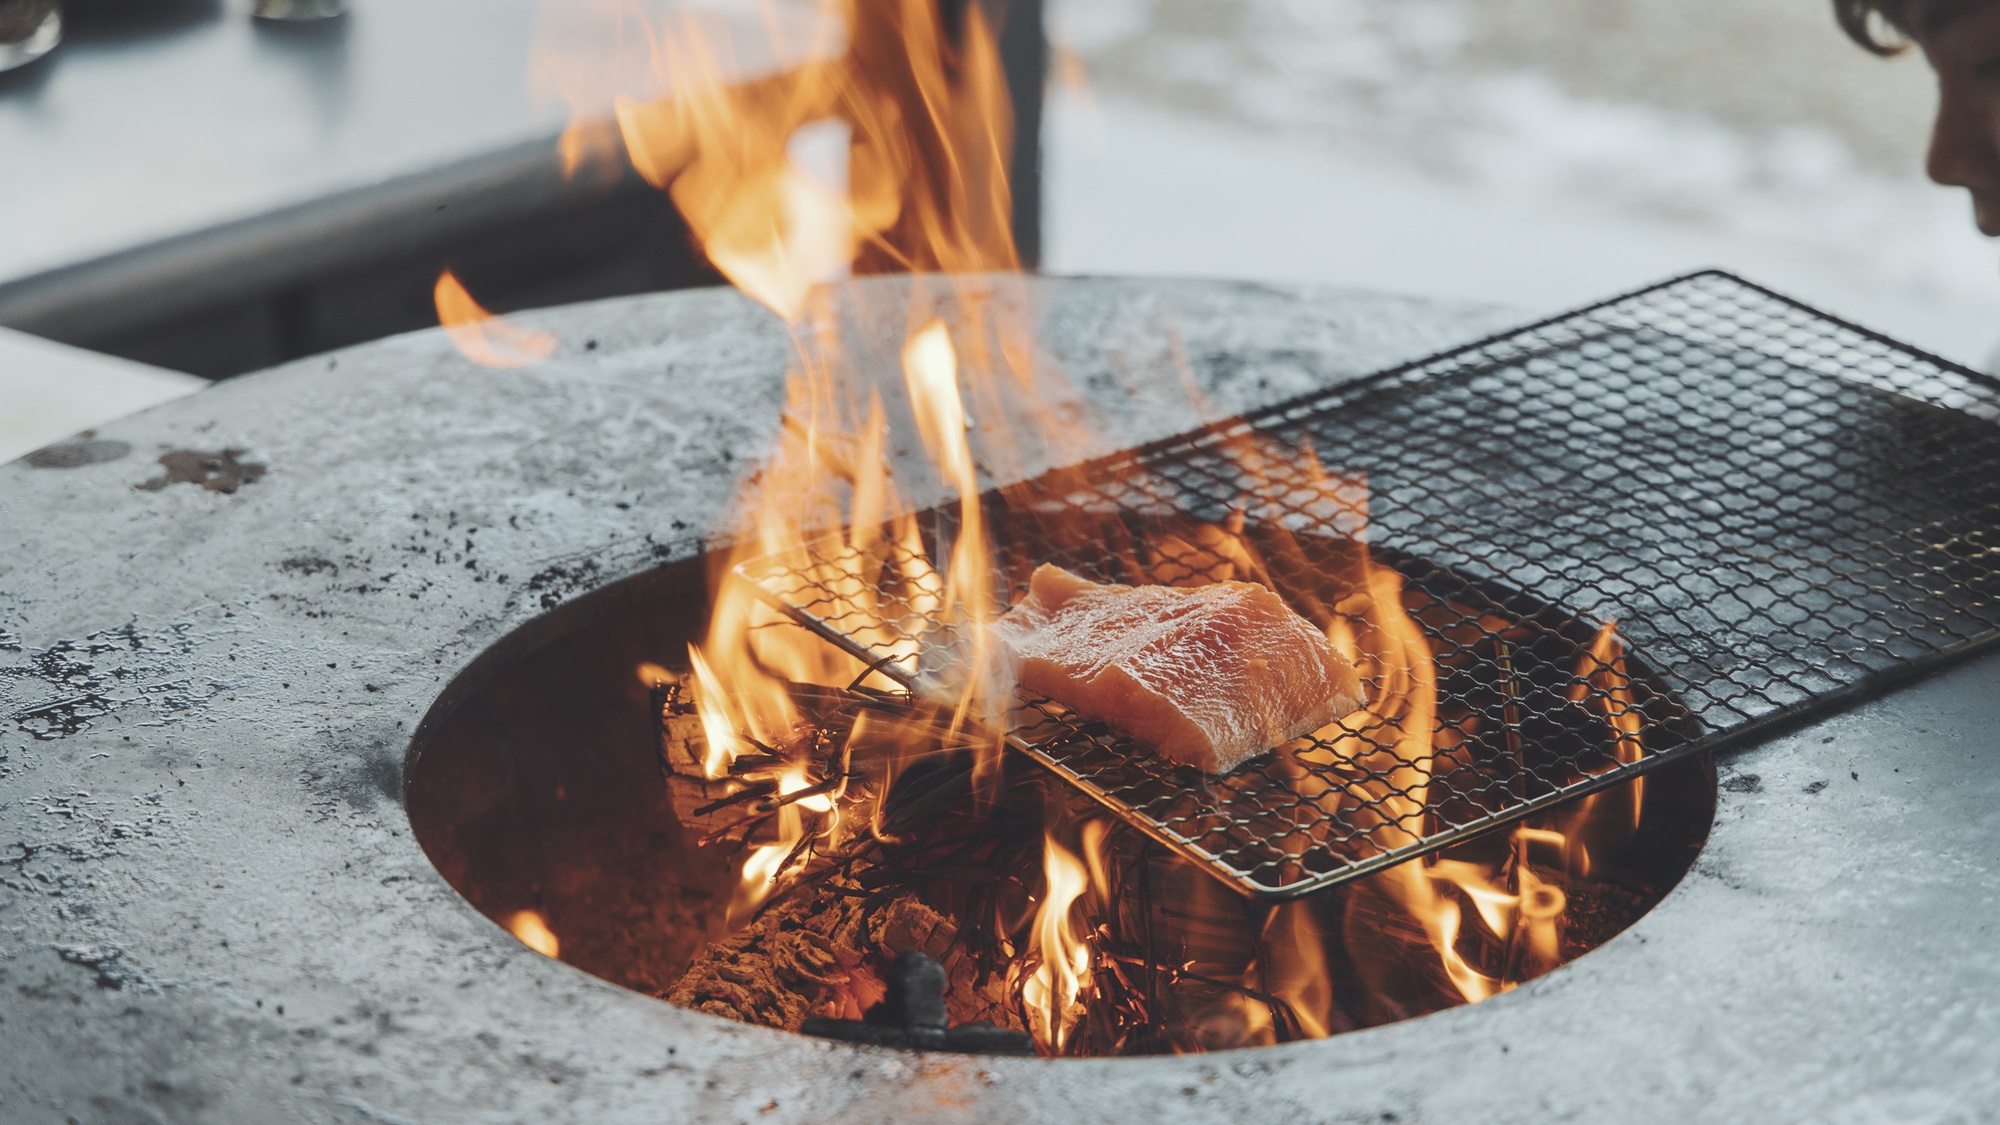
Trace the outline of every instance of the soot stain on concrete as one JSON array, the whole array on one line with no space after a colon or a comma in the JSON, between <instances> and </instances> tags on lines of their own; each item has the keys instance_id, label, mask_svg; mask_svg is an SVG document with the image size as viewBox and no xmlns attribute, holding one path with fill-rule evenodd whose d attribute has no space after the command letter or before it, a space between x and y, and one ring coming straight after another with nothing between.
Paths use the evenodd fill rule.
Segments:
<instances>
[{"instance_id":1,"label":"soot stain on concrete","mask_svg":"<svg viewBox=\"0 0 2000 1125\"><path fill-rule=\"evenodd\" d=\"M528 578L524 585L525 591L542 610L551 610L574 596L592 591L604 585L617 571L647 566L661 566L708 550L707 545L699 536L664 540L649 532L639 538L606 550L576 556L548 566ZM505 607L511 611L520 604L519 599L509 598ZM670 525L677 531L689 525L674 519ZM508 577L502 574L498 579L504 584Z\"/></svg>"},{"instance_id":2,"label":"soot stain on concrete","mask_svg":"<svg viewBox=\"0 0 2000 1125\"><path fill-rule=\"evenodd\" d=\"M386 723L369 732L355 731L340 739L331 754L324 755L300 773L300 781L319 798L315 803L316 814L322 819L340 816L343 804L351 812L364 815L373 813L384 801L400 806L403 796L402 747L407 740L407 731L386 729Z\"/></svg>"},{"instance_id":3,"label":"soot stain on concrete","mask_svg":"<svg viewBox=\"0 0 2000 1125\"><path fill-rule=\"evenodd\" d=\"M540 606L545 610L552 609L574 594L595 588L602 580L602 567L595 557L586 557L576 561L550 566L530 577L525 585L529 593L537 596Z\"/></svg>"},{"instance_id":4,"label":"soot stain on concrete","mask_svg":"<svg viewBox=\"0 0 2000 1125\"><path fill-rule=\"evenodd\" d=\"M279 568L283 571L304 576L309 576L324 572L338 573L341 567L333 561L318 556L300 556L286 559L279 564Z\"/></svg>"},{"instance_id":5,"label":"soot stain on concrete","mask_svg":"<svg viewBox=\"0 0 2000 1125\"><path fill-rule=\"evenodd\" d=\"M1745 794L1756 793L1762 791L1762 778L1756 774L1736 774L1721 782L1721 788L1732 793Z\"/></svg>"},{"instance_id":6,"label":"soot stain on concrete","mask_svg":"<svg viewBox=\"0 0 2000 1125\"><path fill-rule=\"evenodd\" d=\"M51 741L79 733L93 720L114 711L118 705L106 694L117 675L100 670L99 658L121 651L139 651L141 644L135 622L93 634L79 642L65 640L29 655L24 664L0 665L0 685L35 682L52 691L56 697L13 710L7 715L24 732L39 741ZM17 644L11 650L21 651Z\"/></svg>"},{"instance_id":7,"label":"soot stain on concrete","mask_svg":"<svg viewBox=\"0 0 2000 1125\"><path fill-rule=\"evenodd\" d=\"M185 711L205 697L186 677L174 677L166 657L185 656L194 649L193 622L174 623L158 629L145 629L136 620L89 634L80 640L62 640L42 649L27 652L14 637L0 651L20 654L25 658L0 664L0 715L37 741L56 741L82 732L94 722L136 702L155 706L162 714Z\"/></svg>"},{"instance_id":8,"label":"soot stain on concrete","mask_svg":"<svg viewBox=\"0 0 2000 1125\"><path fill-rule=\"evenodd\" d=\"M216 452L189 450L174 450L160 456L158 461L167 471L160 476L136 485L139 490L160 491L173 483L189 483L214 492L234 494L242 485L255 482L267 473L267 465L238 460L245 450L231 448Z\"/></svg>"},{"instance_id":9,"label":"soot stain on concrete","mask_svg":"<svg viewBox=\"0 0 2000 1125\"><path fill-rule=\"evenodd\" d=\"M350 796L350 802L360 808L364 797L369 808L373 807L378 799L386 799L393 804L400 804L402 797L403 773L399 753L388 743L376 743L373 752L362 759L360 774L367 784L366 788L358 787L354 790L355 796Z\"/></svg>"},{"instance_id":10,"label":"soot stain on concrete","mask_svg":"<svg viewBox=\"0 0 2000 1125\"><path fill-rule=\"evenodd\" d=\"M130 454L133 448L127 442L111 440L74 440L54 444L30 453L26 459L29 466L38 469L71 469L118 460Z\"/></svg>"}]
</instances>

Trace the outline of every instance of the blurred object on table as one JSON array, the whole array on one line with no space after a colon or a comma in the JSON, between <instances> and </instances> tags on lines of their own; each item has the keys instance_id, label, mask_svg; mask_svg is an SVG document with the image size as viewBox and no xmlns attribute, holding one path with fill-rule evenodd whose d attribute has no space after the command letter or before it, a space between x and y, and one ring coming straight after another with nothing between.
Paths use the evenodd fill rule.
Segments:
<instances>
[{"instance_id":1,"label":"blurred object on table","mask_svg":"<svg viewBox=\"0 0 2000 1125\"><path fill-rule=\"evenodd\" d=\"M63 25L61 3L57 0L0 0L0 73L32 63L54 49L61 42Z\"/></svg>"},{"instance_id":2,"label":"blurred object on table","mask_svg":"<svg viewBox=\"0 0 2000 1125\"><path fill-rule=\"evenodd\" d=\"M0 433L0 463L5 463L83 430L194 392L207 384L203 379L63 345L0 327Z\"/></svg>"},{"instance_id":3,"label":"blurred object on table","mask_svg":"<svg viewBox=\"0 0 2000 1125\"><path fill-rule=\"evenodd\" d=\"M311 21L339 17L346 12L344 0L258 0L252 13L255 18L274 21Z\"/></svg>"}]
</instances>

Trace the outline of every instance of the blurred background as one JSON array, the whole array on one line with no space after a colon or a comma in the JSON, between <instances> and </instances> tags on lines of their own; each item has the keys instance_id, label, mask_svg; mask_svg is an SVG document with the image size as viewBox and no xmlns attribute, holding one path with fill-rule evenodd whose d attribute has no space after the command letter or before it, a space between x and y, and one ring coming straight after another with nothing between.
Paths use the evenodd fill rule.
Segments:
<instances>
[{"instance_id":1,"label":"blurred background","mask_svg":"<svg viewBox=\"0 0 2000 1125\"><path fill-rule=\"evenodd\" d=\"M1934 97L1928 68L1914 56L1885 62L1862 53L1835 28L1826 0L1735 0L1727 5L1645 0L1056 0L1048 18L1060 63L1049 127L1048 269L1209 274L1332 282L1556 310L1685 270L1718 265L1965 362L1986 364L2000 345L2000 250L1975 235L1965 194L1929 185L1921 171Z\"/></svg>"},{"instance_id":2,"label":"blurred background","mask_svg":"<svg viewBox=\"0 0 2000 1125\"><path fill-rule=\"evenodd\" d=\"M1920 172L1933 94L1921 59L1875 60L1841 37L1824 0L1231 0L991 0L1025 136L1016 150L1017 226L1027 258L1056 273L1130 273L1330 283L1507 306L1526 320L1693 269L1718 265L1973 367L2000 366L2000 249L1976 234L1962 193L1930 186ZM658 192L619 169L566 178L556 148L572 93L545 63L552 36L604 9L606 0L348 0L334 18L253 19L254 0L68 0L54 51L0 75L0 459L227 376L436 322L431 285L448 264L489 307L506 310L717 281ZM678 6L756 20L755 0L691 0ZM289 14L321 17L342 6L314 0Z\"/></svg>"}]
</instances>

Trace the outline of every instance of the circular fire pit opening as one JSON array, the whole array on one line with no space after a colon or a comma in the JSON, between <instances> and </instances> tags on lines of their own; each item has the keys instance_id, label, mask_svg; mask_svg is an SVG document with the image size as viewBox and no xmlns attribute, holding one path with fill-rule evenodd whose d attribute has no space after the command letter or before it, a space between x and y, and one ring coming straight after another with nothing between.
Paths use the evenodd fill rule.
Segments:
<instances>
[{"instance_id":1,"label":"circular fire pit opening","mask_svg":"<svg viewBox=\"0 0 2000 1125\"><path fill-rule=\"evenodd\" d=\"M882 784L885 822L861 836L863 858L821 868L769 899L743 893L756 839L717 839L717 810L673 791L660 754L661 672L678 673L709 618L702 559L639 575L551 612L504 639L447 688L411 746L406 797L414 832L439 870L477 908L531 946L616 984L701 1010L787 1030L883 1017L903 970L896 955L916 949L943 966L949 1022L1013 1030L986 1043L1032 1042L1043 1055L1129 1055L1252 1047L1341 1033L1487 998L1584 954L1628 927L1682 879L1705 841L1715 806L1715 771L1706 756L1682 760L1629 783L1414 861L1276 907L1251 902L1117 820L1019 754L1005 754L997 800L975 800L970 753L946 750L917 756ZM1070 900L1066 912L1042 909L1050 897Z\"/></svg>"}]
</instances>

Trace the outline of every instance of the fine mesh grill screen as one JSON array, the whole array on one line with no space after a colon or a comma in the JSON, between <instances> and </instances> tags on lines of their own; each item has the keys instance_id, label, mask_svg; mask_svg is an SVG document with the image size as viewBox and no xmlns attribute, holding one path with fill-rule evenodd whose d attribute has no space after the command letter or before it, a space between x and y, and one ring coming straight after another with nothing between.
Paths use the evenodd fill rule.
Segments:
<instances>
[{"instance_id":1,"label":"fine mesh grill screen","mask_svg":"<svg viewBox=\"0 0 2000 1125\"><path fill-rule=\"evenodd\" d=\"M1375 708L1216 778L1171 765L1044 699L1020 698L1009 718L1009 741L1128 821L1254 898L1287 899L1387 866L1887 684L1994 639L2000 623L2000 389L1984 378L1844 324L1722 273L1702 273L1192 434L1056 474L988 500L1004 590L1018 598L1035 563L1052 561L1101 580L1191 585L1224 577L1265 580L1315 623L1403 620L1435 657L1435 697L1392 658L1363 664ZM806 626L873 663L918 640L924 655L887 662L884 671L912 686L945 678L959 635L924 612L937 580L888 560L843 569L839 543L818 559L747 563L739 572ZM861 595L840 574L903 574ZM1368 557L1352 539L1365 522Z\"/></svg>"}]
</instances>

